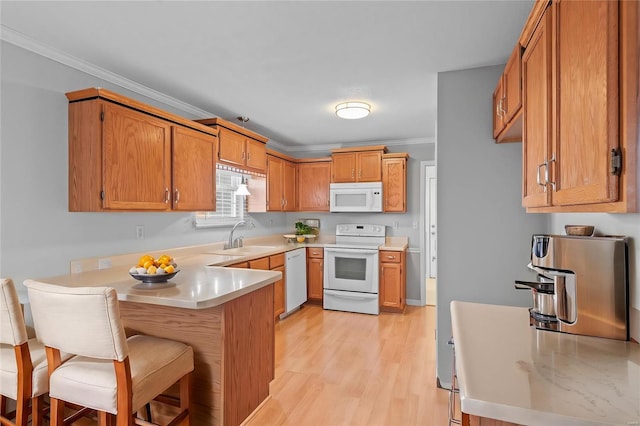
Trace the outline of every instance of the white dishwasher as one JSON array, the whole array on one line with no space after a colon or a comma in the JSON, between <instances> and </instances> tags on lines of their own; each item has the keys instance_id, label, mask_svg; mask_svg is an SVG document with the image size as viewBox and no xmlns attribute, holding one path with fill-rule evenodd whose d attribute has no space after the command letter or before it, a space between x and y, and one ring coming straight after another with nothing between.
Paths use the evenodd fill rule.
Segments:
<instances>
[{"instance_id":1,"label":"white dishwasher","mask_svg":"<svg viewBox=\"0 0 640 426\"><path fill-rule=\"evenodd\" d=\"M299 248L285 253L285 313L281 316L286 316L295 310L307 300L306 262L306 248Z\"/></svg>"}]
</instances>

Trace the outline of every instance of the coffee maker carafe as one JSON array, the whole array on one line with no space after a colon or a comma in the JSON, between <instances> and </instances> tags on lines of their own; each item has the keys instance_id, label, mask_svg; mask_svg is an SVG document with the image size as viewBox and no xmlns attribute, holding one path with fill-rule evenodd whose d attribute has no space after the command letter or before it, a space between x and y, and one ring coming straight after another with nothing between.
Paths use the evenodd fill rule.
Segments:
<instances>
[{"instance_id":1,"label":"coffee maker carafe","mask_svg":"<svg viewBox=\"0 0 640 426\"><path fill-rule=\"evenodd\" d=\"M530 323L538 328L573 334L595 336L623 340L628 340L628 256L627 239L623 237L586 237L551 235L533 235L529 268L538 274L537 282L516 281L516 289L530 289L533 295L534 305L530 310Z\"/></svg>"}]
</instances>

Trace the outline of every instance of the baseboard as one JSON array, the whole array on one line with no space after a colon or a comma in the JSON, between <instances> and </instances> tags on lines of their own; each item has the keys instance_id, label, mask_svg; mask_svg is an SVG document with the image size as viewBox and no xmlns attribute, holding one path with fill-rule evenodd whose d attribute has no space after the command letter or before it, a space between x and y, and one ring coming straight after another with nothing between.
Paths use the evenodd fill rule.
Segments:
<instances>
[{"instance_id":1,"label":"baseboard","mask_svg":"<svg viewBox=\"0 0 640 426\"><path fill-rule=\"evenodd\" d=\"M421 303L421 301L417 299L407 299L406 302L407 305L416 306L423 306Z\"/></svg>"}]
</instances>

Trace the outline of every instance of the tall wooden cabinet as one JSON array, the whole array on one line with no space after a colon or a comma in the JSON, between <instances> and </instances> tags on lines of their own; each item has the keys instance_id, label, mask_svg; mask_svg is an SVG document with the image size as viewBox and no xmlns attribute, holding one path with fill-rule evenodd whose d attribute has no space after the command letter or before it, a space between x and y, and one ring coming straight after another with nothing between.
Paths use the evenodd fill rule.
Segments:
<instances>
[{"instance_id":1,"label":"tall wooden cabinet","mask_svg":"<svg viewBox=\"0 0 640 426\"><path fill-rule=\"evenodd\" d=\"M532 34L520 38L526 48L522 59L524 103L523 153L523 204L530 212L541 211L636 211L638 194L637 169L638 135L638 7L637 2L604 1L583 2L561 1L536 3L530 19L537 21L524 29Z\"/></svg>"},{"instance_id":2,"label":"tall wooden cabinet","mask_svg":"<svg viewBox=\"0 0 640 426\"><path fill-rule=\"evenodd\" d=\"M379 298L380 310L390 312L404 312L406 305L406 269L405 267L406 251L380 251L379 256L380 271Z\"/></svg>"},{"instance_id":3,"label":"tall wooden cabinet","mask_svg":"<svg viewBox=\"0 0 640 426\"><path fill-rule=\"evenodd\" d=\"M68 93L69 107L69 211L130 211L215 210L215 155L217 147L217 131L183 118L103 89L92 88Z\"/></svg>"},{"instance_id":4,"label":"tall wooden cabinet","mask_svg":"<svg viewBox=\"0 0 640 426\"><path fill-rule=\"evenodd\" d=\"M383 205L383 212L393 212L402 213L406 212L407 206L407 176L406 169L408 154L404 153L392 153L390 154L384 154L382 160Z\"/></svg>"},{"instance_id":5,"label":"tall wooden cabinet","mask_svg":"<svg viewBox=\"0 0 640 426\"><path fill-rule=\"evenodd\" d=\"M331 177L331 163L330 158L322 161L298 162L298 193L297 197L298 207L297 211L329 211L329 193Z\"/></svg>"}]
</instances>

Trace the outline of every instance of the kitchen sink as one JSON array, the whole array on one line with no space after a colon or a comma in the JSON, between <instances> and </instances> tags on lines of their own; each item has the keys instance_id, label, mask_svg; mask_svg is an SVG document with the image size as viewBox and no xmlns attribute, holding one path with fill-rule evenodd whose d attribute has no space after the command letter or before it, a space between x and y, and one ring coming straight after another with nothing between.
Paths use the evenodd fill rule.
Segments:
<instances>
[{"instance_id":1,"label":"kitchen sink","mask_svg":"<svg viewBox=\"0 0 640 426\"><path fill-rule=\"evenodd\" d=\"M269 252L278 248L275 246L270 246L250 245L252 246L247 246L229 249L225 250L221 249L210 252L212 254L224 255L235 256L245 256L252 255Z\"/></svg>"}]
</instances>

